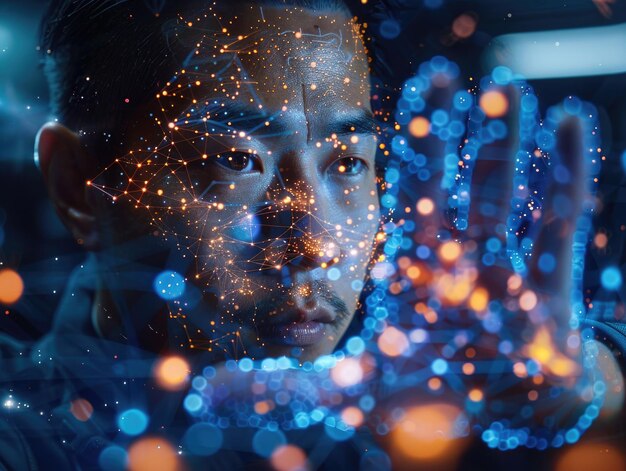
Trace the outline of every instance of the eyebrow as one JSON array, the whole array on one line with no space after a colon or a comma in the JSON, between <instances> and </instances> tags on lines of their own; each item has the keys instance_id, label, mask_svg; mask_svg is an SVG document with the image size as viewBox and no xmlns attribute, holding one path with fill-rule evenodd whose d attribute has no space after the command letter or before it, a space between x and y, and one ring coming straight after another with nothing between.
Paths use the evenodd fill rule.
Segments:
<instances>
[{"instance_id":1,"label":"eyebrow","mask_svg":"<svg viewBox=\"0 0 626 471\"><path fill-rule=\"evenodd\" d=\"M377 134L377 123L371 111L363 108L351 113L342 114L329 121L324 127L327 135L335 134L339 135L354 134Z\"/></svg>"},{"instance_id":2,"label":"eyebrow","mask_svg":"<svg viewBox=\"0 0 626 471\"><path fill-rule=\"evenodd\" d=\"M209 112L211 117L207 123L227 129L241 130L251 135L256 134L260 137L273 137L287 134L291 132L280 119L281 110L271 115L265 109L257 108L249 104L238 101L228 101L224 103L216 103L212 102L199 108L195 113L200 119ZM377 123L371 111L365 108L361 108L350 112L337 114L330 119L314 127L324 138L334 134L341 136L356 134L377 134ZM267 133L257 133L257 131L265 129L265 122L271 122L271 131Z\"/></svg>"}]
</instances>

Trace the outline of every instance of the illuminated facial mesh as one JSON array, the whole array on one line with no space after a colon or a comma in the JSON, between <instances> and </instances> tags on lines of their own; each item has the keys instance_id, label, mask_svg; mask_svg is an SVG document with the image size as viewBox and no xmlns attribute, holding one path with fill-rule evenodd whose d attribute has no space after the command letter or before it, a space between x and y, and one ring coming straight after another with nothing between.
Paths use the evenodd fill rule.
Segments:
<instances>
[{"instance_id":1,"label":"illuminated facial mesh","mask_svg":"<svg viewBox=\"0 0 626 471\"><path fill-rule=\"evenodd\" d=\"M266 322L268 317L279 316L292 307L268 308L268 298L293 304L294 297L307 300L324 299L352 315L361 289L349 290L349 300L342 300L328 282L364 280L379 219L374 163L377 131L369 106L369 77L364 49L356 26L349 20L306 13L311 22L306 28L290 29L305 12L299 9L258 10L251 7L251 13L230 19L211 12L195 19L180 18L168 33L178 49L188 47L182 66L156 95L157 106L148 112L151 124L143 129L129 151L88 184L108 194L111 199L147 211L156 232L175 244L195 265L186 275L218 298L218 313L211 318L209 340L189 340L194 346L227 343L239 337L243 317L250 326ZM184 303L173 302L172 316L187 319ZM328 339L335 344L348 323L345 318ZM294 280L294 270L315 274Z\"/></svg>"}]
</instances>

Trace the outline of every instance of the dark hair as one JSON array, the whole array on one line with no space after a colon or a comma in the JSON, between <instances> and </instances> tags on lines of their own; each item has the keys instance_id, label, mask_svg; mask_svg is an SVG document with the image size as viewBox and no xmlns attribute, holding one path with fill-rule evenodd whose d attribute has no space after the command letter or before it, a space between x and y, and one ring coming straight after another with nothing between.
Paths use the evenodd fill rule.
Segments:
<instances>
[{"instance_id":1,"label":"dark hair","mask_svg":"<svg viewBox=\"0 0 626 471\"><path fill-rule=\"evenodd\" d=\"M49 84L51 113L70 128L87 133L122 129L132 115L131 110L149 102L177 68L176 59L163 28L186 9L205 3L207 7L214 6L213 2L198 0L183 2L160 0L52 0L41 26L40 50L43 56L43 69ZM243 4L301 7L307 9L351 14L343 0L236 0ZM234 0L222 0L231 7Z\"/></svg>"}]
</instances>

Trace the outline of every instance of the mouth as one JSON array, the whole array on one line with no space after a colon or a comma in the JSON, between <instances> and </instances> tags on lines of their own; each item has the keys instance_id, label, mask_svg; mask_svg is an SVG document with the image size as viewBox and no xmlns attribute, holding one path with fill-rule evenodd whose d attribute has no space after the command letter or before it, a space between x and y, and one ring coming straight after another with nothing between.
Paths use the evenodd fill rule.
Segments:
<instances>
[{"instance_id":1,"label":"mouth","mask_svg":"<svg viewBox=\"0 0 626 471\"><path fill-rule=\"evenodd\" d=\"M335 319L331 312L325 309L322 308L311 311L298 311L290 313L286 316L281 316L282 319L269 324L263 325L259 329L263 339L276 344L301 347L309 346L318 343L327 336Z\"/></svg>"}]
</instances>

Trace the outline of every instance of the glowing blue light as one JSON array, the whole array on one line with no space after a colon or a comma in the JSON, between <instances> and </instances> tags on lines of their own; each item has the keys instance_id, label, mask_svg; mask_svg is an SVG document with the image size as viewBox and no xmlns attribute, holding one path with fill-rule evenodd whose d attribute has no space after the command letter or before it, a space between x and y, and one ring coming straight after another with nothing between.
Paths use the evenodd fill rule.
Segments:
<instances>
[{"instance_id":1,"label":"glowing blue light","mask_svg":"<svg viewBox=\"0 0 626 471\"><path fill-rule=\"evenodd\" d=\"M126 434L133 436L138 435L144 432L148 425L148 417L144 412L138 409L130 409L123 412L119 415L117 420L119 428Z\"/></svg>"},{"instance_id":2,"label":"glowing blue light","mask_svg":"<svg viewBox=\"0 0 626 471\"><path fill-rule=\"evenodd\" d=\"M336 281L341 277L341 273L339 269L335 267L333 267L328 270L327 274L327 278L332 281Z\"/></svg>"},{"instance_id":3,"label":"glowing blue light","mask_svg":"<svg viewBox=\"0 0 626 471\"><path fill-rule=\"evenodd\" d=\"M540 270L544 273L549 273L553 272L556 267L556 260L554 256L550 253L544 253L540 255L538 262L538 266Z\"/></svg>"},{"instance_id":4,"label":"glowing blue light","mask_svg":"<svg viewBox=\"0 0 626 471\"><path fill-rule=\"evenodd\" d=\"M513 78L513 73L509 68L502 66L497 66L492 72L492 76L496 84L501 85L505 85L511 82Z\"/></svg>"},{"instance_id":5,"label":"glowing blue light","mask_svg":"<svg viewBox=\"0 0 626 471\"><path fill-rule=\"evenodd\" d=\"M443 0L424 0L424 6L430 9L436 9L442 6L443 2Z\"/></svg>"},{"instance_id":6,"label":"glowing blue light","mask_svg":"<svg viewBox=\"0 0 626 471\"><path fill-rule=\"evenodd\" d=\"M496 238L497 237L493 237L489 239L488 238L486 245L486 247L488 251L496 253L497 252L501 249L502 245L500 239Z\"/></svg>"},{"instance_id":7,"label":"glowing blue light","mask_svg":"<svg viewBox=\"0 0 626 471\"><path fill-rule=\"evenodd\" d=\"M202 398L198 395L193 393L186 396L184 400L183 404L186 410L191 413L195 413L201 409L203 404Z\"/></svg>"},{"instance_id":8,"label":"glowing blue light","mask_svg":"<svg viewBox=\"0 0 626 471\"><path fill-rule=\"evenodd\" d=\"M398 182L400 177L400 172L395 168L388 168L385 175L385 180L390 183L394 184Z\"/></svg>"},{"instance_id":9,"label":"glowing blue light","mask_svg":"<svg viewBox=\"0 0 626 471\"><path fill-rule=\"evenodd\" d=\"M449 118L448 114L443 110L439 109L433 112L431 116L431 120L433 124L439 126L443 126L447 124L449 119Z\"/></svg>"},{"instance_id":10,"label":"glowing blue light","mask_svg":"<svg viewBox=\"0 0 626 471\"><path fill-rule=\"evenodd\" d=\"M626 151L624 151L621 156L621 164L624 171L625 173L626 171Z\"/></svg>"},{"instance_id":11,"label":"glowing blue light","mask_svg":"<svg viewBox=\"0 0 626 471\"><path fill-rule=\"evenodd\" d=\"M100 454L98 459L98 463L101 469L109 471L123 471L127 469L128 456L126 451L122 448L118 446L109 446L104 448Z\"/></svg>"},{"instance_id":12,"label":"glowing blue light","mask_svg":"<svg viewBox=\"0 0 626 471\"><path fill-rule=\"evenodd\" d=\"M342 420L337 420L333 417L328 417L325 421L325 426L324 428L327 435L332 439L338 442L347 440L354 435L354 428L347 426Z\"/></svg>"},{"instance_id":13,"label":"glowing blue light","mask_svg":"<svg viewBox=\"0 0 626 471\"><path fill-rule=\"evenodd\" d=\"M182 275L177 272L169 270L167 270L160 273L155 279L153 285L155 292L162 298L166 300L173 300L182 296L185 291L185 281Z\"/></svg>"},{"instance_id":14,"label":"glowing blue light","mask_svg":"<svg viewBox=\"0 0 626 471\"><path fill-rule=\"evenodd\" d=\"M395 39L400 34L401 30L400 26L397 21L391 19L387 19L380 23L380 32L381 36L387 39Z\"/></svg>"},{"instance_id":15,"label":"glowing blue light","mask_svg":"<svg viewBox=\"0 0 626 471\"><path fill-rule=\"evenodd\" d=\"M262 429L256 432L252 440L253 449L256 453L264 457L269 457L277 447L287 444L287 440L282 432L278 430L274 431Z\"/></svg>"},{"instance_id":16,"label":"glowing blue light","mask_svg":"<svg viewBox=\"0 0 626 471\"><path fill-rule=\"evenodd\" d=\"M245 372L249 372L252 370L253 366L253 361L249 358L243 358L238 362L238 366L241 371Z\"/></svg>"},{"instance_id":17,"label":"glowing blue light","mask_svg":"<svg viewBox=\"0 0 626 471\"><path fill-rule=\"evenodd\" d=\"M473 103L473 98L471 94L464 90L456 92L453 99L453 103L455 108L460 111L466 111L470 109Z\"/></svg>"},{"instance_id":18,"label":"glowing blue light","mask_svg":"<svg viewBox=\"0 0 626 471\"><path fill-rule=\"evenodd\" d=\"M448 369L448 364L445 360L441 359L437 359L432 362L431 366L431 370L437 375L441 375L445 374Z\"/></svg>"},{"instance_id":19,"label":"glowing blue light","mask_svg":"<svg viewBox=\"0 0 626 471\"><path fill-rule=\"evenodd\" d=\"M358 355L362 353L365 349L365 344L363 340L359 337L354 336L349 339L346 344L346 348L350 354L354 355Z\"/></svg>"},{"instance_id":20,"label":"glowing blue light","mask_svg":"<svg viewBox=\"0 0 626 471\"><path fill-rule=\"evenodd\" d=\"M193 425L188 429L183 438L183 444L192 454L200 456L208 456L213 454L221 448L223 441L223 434L220 429L212 425L205 423L198 423Z\"/></svg>"},{"instance_id":21,"label":"glowing blue light","mask_svg":"<svg viewBox=\"0 0 626 471\"><path fill-rule=\"evenodd\" d=\"M605 289L613 291L617 290L621 287L622 283L622 275L617 267L607 267L602 271L601 278L601 284Z\"/></svg>"}]
</instances>

